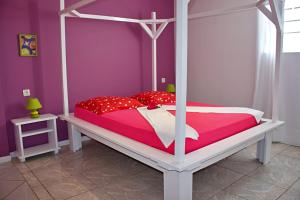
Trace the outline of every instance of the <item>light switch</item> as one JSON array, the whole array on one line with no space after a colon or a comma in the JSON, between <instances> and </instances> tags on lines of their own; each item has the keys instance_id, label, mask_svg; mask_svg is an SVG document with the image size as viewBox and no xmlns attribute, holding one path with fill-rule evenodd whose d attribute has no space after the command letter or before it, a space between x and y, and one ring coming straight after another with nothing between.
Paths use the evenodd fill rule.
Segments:
<instances>
[{"instance_id":1,"label":"light switch","mask_svg":"<svg viewBox=\"0 0 300 200\"><path fill-rule=\"evenodd\" d=\"M23 89L23 96L26 97L30 96L30 89Z\"/></svg>"},{"instance_id":2,"label":"light switch","mask_svg":"<svg viewBox=\"0 0 300 200\"><path fill-rule=\"evenodd\" d=\"M162 78L161 81L161 83L166 83L166 78Z\"/></svg>"}]
</instances>

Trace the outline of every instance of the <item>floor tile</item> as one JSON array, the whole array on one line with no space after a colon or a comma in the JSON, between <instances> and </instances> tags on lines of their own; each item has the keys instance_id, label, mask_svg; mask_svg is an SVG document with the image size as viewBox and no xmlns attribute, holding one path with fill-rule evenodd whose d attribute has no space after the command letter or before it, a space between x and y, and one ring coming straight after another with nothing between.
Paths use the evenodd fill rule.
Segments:
<instances>
[{"instance_id":1,"label":"floor tile","mask_svg":"<svg viewBox=\"0 0 300 200\"><path fill-rule=\"evenodd\" d=\"M71 152L68 147L63 147L58 155L48 154L35 157L23 163L16 160L11 163L0 165L0 178L4 178L9 180L20 179L16 181L3 181L0 179L0 199L6 197L11 199L18 198L22 191L28 193L28 198L44 200L58 199L83 200L163 200L163 174L97 142L91 140L83 143L83 149L75 153ZM272 160L268 165L264 166L259 163L256 159L256 145L252 145L220 162L194 174L193 181L193 200L272 200L278 198L281 200L300 200L298 197L300 172L300 159L298 159L298 148L292 147L283 144L275 143L272 146Z\"/></svg>"},{"instance_id":2,"label":"floor tile","mask_svg":"<svg viewBox=\"0 0 300 200\"><path fill-rule=\"evenodd\" d=\"M30 186L31 187L36 187L41 185L40 181L39 181L35 175L30 171L28 172L23 173L23 175L26 181Z\"/></svg>"},{"instance_id":3,"label":"floor tile","mask_svg":"<svg viewBox=\"0 0 300 200\"><path fill-rule=\"evenodd\" d=\"M265 182L259 181L250 177L245 177L243 178L226 189L226 193L227 192L245 199L250 200L275 200L286 190Z\"/></svg>"},{"instance_id":4,"label":"floor tile","mask_svg":"<svg viewBox=\"0 0 300 200\"><path fill-rule=\"evenodd\" d=\"M47 183L43 185L47 188L47 190L54 199L60 199L58 200L65 199L78 195L87 191L87 189L82 185L78 182L72 178L65 178L62 180L57 181L49 184Z\"/></svg>"},{"instance_id":5,"label":"floor tile","mask_svg":"<svg viewBox=\"0 0 300 200\"><path fill-rule=\"evenodd\" d=\"M286 144L275 142L277 143L273 143L271 149L272 147L271 151L272 157L284 151L291 146Z\"/></svg>"},{"instance_id":6,"label":"floor tile","mask_svg":"<svg viewBox=\"0 0 300 200\"><path fill-rule=\"evenodd\" d=\"M0 180L0 199L2 199L8 195L18 187L24 183L24 181L4 181Z\"/></svg>"},{"instance_id":7,"label":"floor tile","mask_svg":"<svg viewBox=\"0 0 300 200\"><path fill-rule=\"evenodd\" d=\"M30 170L25 163L21 162L18 160L13 159L13 163L22 174L30 171Z\"/></svg>"},{"instance_id":8,"label":"floor tile","mask_svg":"<svg viewBox=\"0 0 300 200\"><path fill-rule=\"evenodd\" d=\"M38 185L40 186L31 187L34 192L38 198L40 200L51 200L53 199L45 188L41 185Z\"/></svg>"},{"instance_id":9,"label":"floor tile","mask_svg":"<svg viewBox=\"0 0 300 200\"><path fill-rule=\"evenodd\" d=\"M38 199L34 193L28 185L27 183L24 183L20 186L6 197L5 198L4 200L38 200Z\"/></svg>"},{"instance_id":10,"label":"floor tile","mask_svg":"<svg viewBox=\"0 0 300 200\"><path fill-rule=\"evenodd\" d=\"M274 142L273 144L272 142L271 153L271 157L272 157L280 153L289 147L289 145L276 142ZM254 157L256 157L257 145L258 144L255 144L250 146L245 149L246 151L250 152L250 154Z\"/></svg>"},{"instance_id":11,"label":"floor tile","mask_svg":"<svg viewBox=\"0 0 300 200\"><path fill-rule=\"evenodd\" d=\"M32 171L33 174L37 177L40 182L45 183L49 183L61 181L71 176L60 164L55 164L51 165L47 166L49 167L42 168L38 168Z\"/></svg>"},{"instance_id":12,"label":"floor tile","mask_svg":"<svg viewBox=\"0 0 300 200\"><path fill-rule=\"evenodd\" d=\"M298 181L285 193L277 200L300 200L300 179L298 179Z\"/></svg>"},{"instance_id":13,"label":"floor tile","mask_svg":"<svg viewBox=\"0 0 300 200\"><path fill-rule=\"evenodd\" d=\"M279 168L283 171L288 171L295 174L295 176L300 177L300 167L297 166L300 166L300 161L299 159L291 158L293 157L284 156L280 154L278 154L278 155L274 157L268 165L269 167L274 168Z\"/></svg>"},{"instance_id":14,"label":"floor tile","mask_svg":"<svg viewBox=\"0 0 300 200\"><path fill-rule=\"evenodd\" d=\"M17 168L11 163L4 163L6 164L1 164L0 167L0 180L24 180L24 178Z\"/></svg>"},{"instance_id":15,"label":"floor tile","mask_svg":"<svg viewBox=\"0 0 300 200\"><path fill-rule=\"evenodd\" d=\"M31 170L35 170L39 168L43 168L44 169L51 165L59 163L59 161L58 156L57 156L52 153L48 153L46 154L39 155L32 157L28 158L25 163L27 167Z\"/></svg>"},{"instance_id":16,"label":"floor tile","mask_svg":"<svg viewBox=\"0 0 300 200\"><path fill-rule=\"evenodd\" d=\"M208 184L200 184L194 183L193 186L193 200L207 200L214 196L215 195L222 190L212 185Z\"/></svg>"},{"instance_id":17,"label":"floor tile","mask_svg":"<svg viewBox=\"0 0 300 200\"><path fill-rule=\"evenodd\" d=\"M234 195L231 194L223 191L221 191L215 195L211 198L208 200L246 200L238 196Z\"/></svg>"},{"instance_id":18,"label":"floor tile","mask_svg":"<svg viewBox=\"0 0 300 200\"><path fill-rule=\"evenodd\" d=\"M83 143L83 145L82 149L76 152L71 152L68 146L62 147L59 154L58 153L58 158L63 161L69 161L79 159L84 159L95 156L99 156L100 155L106 151L110 150L106 148L101 147L103 146L98 144L100 143L94 144L93 142L87 141L89 143Z\"/></svg>"},{"instance_id":19,"label":"floor tile","mask_svg":"<svg viewBox=\"0 0 300 200\"><path fill-rule=\"evenodd\" d=\"M148 179L149 177L145 178L135 176L137 177L127 178L122 180L108 185L105 187L105 191L111 196L115 199L130 200L163 200L163 192L162 188L157 186L152 183L153 179Z\"/></svg>"},{"instance_id":20,"label":"floor tile","mask_svg":"<svg viewBox=\"0 0 300 200\"><path fill-rule=\"evenodd\" d=\"M221 166L227 168L244 175L249 173L257 169L257 168L262 165L258 162L256 158L246 156L246 157L241 156L243 155L240 155L232 157L222 160L217 164Z\"/></svg>"},{"instance_id":21,"label":"floor tile","mask_svg":"<svg viewBox=\"0 0 300 200\"><path fill-rule=\"evenodd\" d=\"M102 190L101 190L97 188L91 191L86 192L76 196L72 197L69 199L67 200L116 200L114 199L109 195Z\"/></svg>"},{"instance_id":22,"label":"floor tile","mask_svg":"<svg viewBox=\"0 0 300 200\"><path fill-rule=\"evenodd\" d=\"M293 158L300 159L300 147L291 146L289 147L285 150L282 152L281 151L281 155L288 156Z\"/></svg>"},{"instance_id":23,"label":"floor tile","mask_svg":"<svg viewBox=\"0 0 300 200\"><path fill-rule=\"evenodd\" d=\"M269 165L259 167L257 170L250 174L251 177L255 179L260 181L264 181L275 185L279 187L286 188L290 187L298 178L298 173L290 170L283 170L283 168L279 166L271 166L272 163L268 164Z\"/></svg>"},{"instance_id":24,"label":"floor tile","mask_svg":"<svg viewBox=\"0 0 300 200\"><path fill-rule=\"evenodd\" d=\"M106 164L101 166L97 166L96 168L90 169L82 172L82 174L90 180L90 181L99 186L108 184L112 182L130 177L135 175L141 173L147 169L147 167L142 164L135 161L126 157L120 157L113 160L106 160L107 162Z\"/></svg>"},{"instance_id":25,"label":"floor tile","mask_svg":"<svg viewBox=\"0 0 300 200\"><path fill-rule=\"evenodd\" d=\"M89 158L76 159L64 161L61 162L61 166L67 171L70 173L78 173L88 171L91 169L97 168L101 168L102 166L107 165L107 163L104 158L98 158L94 156L90 156Z\"/></svg>"},{"instance_id":26,"label":"floor tile","mask_svg":"<svg viewBox=\"0 0 300 200\"><path fill-rule=\"evenodd\" d=\"M215 165L211 167L209 167L196 173L195 172L193 178L194 180L194 184L209 184L214 186L217 188L221 189L225 188L233 183L242 177L243 175L240 174L228 169Z\"/></svg>"}]
</instances>

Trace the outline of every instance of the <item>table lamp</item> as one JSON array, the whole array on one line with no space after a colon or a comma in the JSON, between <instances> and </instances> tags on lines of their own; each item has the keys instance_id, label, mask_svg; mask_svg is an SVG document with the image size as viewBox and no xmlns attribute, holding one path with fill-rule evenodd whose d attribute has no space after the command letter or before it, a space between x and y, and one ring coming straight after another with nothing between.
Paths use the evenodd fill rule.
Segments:
<instances>
[{"instance_id":1,"label":"table lamp","mask_svg":"<svg viewBox=\"0 0 300 200\"><path fill-rule=\"evenodd\" d=\"M42 106L40 102L37 98L29 98L27 101L26 109L29 110L31 110L31 118L39 118L39 114L38 110L42 108Z\"/></svg>"},{"instance_id":2,"label":"table lamp","mask_svg":"<svg viewBox=\"0 0 300 200\"><path fill-rule=\"evenodd\" d=\"M168 84L166 90L167 92L174 93L176 92L176 89L174 84Z\"/></svg>"}]
</instances>

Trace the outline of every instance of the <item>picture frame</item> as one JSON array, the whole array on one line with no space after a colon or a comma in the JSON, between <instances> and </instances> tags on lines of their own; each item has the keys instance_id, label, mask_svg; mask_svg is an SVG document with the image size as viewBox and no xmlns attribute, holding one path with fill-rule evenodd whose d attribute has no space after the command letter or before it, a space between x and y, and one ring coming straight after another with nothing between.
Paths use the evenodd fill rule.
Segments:
<instances>
[{"instance_id":1,"label":"picture frame","mask_svg":"<svg viewBox=\"0 0 300 200\"><path fill-rule=\"evenodd\" d=\"M34 57L38 55L37 46L37 35L35 34L28 34L20 33L19 35L18 33L19 43L19 55L23 57Z\"/></svg>"}]
</instances>

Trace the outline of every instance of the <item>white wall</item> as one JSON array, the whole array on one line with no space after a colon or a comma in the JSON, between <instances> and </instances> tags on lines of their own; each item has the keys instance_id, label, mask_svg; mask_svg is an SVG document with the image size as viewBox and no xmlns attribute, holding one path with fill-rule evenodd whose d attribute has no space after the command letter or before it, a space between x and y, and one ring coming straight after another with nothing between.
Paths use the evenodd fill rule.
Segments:
<instances>
[{"instance_id":1,"label":"white wall","mask_svg":"<svg viewBox=\"0 0 300 200\"><path fill-rule=\"evenodd\" d=\"M205 18L194 20L190 20L189 27L189 47L188 70L188 99L214 104L218 104L228 106L251 106L253 101L253 96L255 80L256 60L256 54L257 8L249 11L227 15ZM190 13L194 13L221 8L226 8L246 3L253 2L252 0L192 0L190 6Z\"/></svg>"},{"instance_id":2,"label":"white wall","mask_svg":"<svg viewBox=\"0 0 300 200\"><path fill-rule=\"evenodd\" d=\"M283 128L279 138L275 138L278 140L288 144L300 146L300 120L299 116L300 112L300 64L299 66L300 60L300 53L284 53L282 59L281 75L280 90L280 119L286 121L285 127Z\"/></svg>"}]
</instances>

